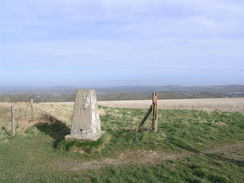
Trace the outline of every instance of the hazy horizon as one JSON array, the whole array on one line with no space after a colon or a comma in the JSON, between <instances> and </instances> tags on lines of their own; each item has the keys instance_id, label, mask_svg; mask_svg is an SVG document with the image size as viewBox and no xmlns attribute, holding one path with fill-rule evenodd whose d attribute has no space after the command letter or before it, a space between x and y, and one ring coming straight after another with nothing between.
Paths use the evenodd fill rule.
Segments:
<instances>
[{"instance_id":1,"label":"hazy horizon","mask_svg":"<svg viewBox=\"0 0 244 183\"><path fill-rule=\"evenodd\" d=\"M17 85L9 86L0 86L0 90L9 90L13 89L26 90L26 91L31 90L36 90L56 89L64 89L66 88L75 89L81 88L86 89L84 88L90 89L88 88L95 89L105 89L120 88L124 89L129 88L150 88L151 86L151 89L156 88L175 87L180 87L178 88L184 87L182 88L195 87L226 87L230 86L234 87L237 86L244 87L244 85L242 84L237 84L219 85L172 85L168 84L170 85L123 85L105 86L78 86L60 85L42 86L15 86Z\"/></svg>"},{"instance_id":2,"label":"hazy horizon","mask_svg":"<svg viewBox=\"0 0 244 183\"><path fill-rule=\"evenodd\" d=\"M207 85L215 85L244 84L244 1L238 0L234 1L226 0L137 0L133 1L125 0L112 1L108 0L89 1L85 0L72 0L68 1L62 0L44 1L21 0L1 0L0 12L0 86L5 87L49 87L53 86L90 87L134 86L139 85L145 86L182 85L192 86Z\"/></svg>"},{"instance_id":3,"label":"hazy horizon","mask_svg":"<svg viewBox=\"0 0 244 183\"><path fill-rule=\"evenodd\" d=\"M80 88L98 88L123 87L161 87L170 86L189 87L196 87L215 86L243 86L244 84L238 83L219 84L162 84L158 83L156 84L121 84L115 85L117 84L111 85L112 84L104 85L64 85L33 85L35 84L25 85L21 84L21 85L16 84L14 85L0 85L0 89L12 88L29 89L33 89L38 88L36 89L49 88L61 87Z\"/></svg>"}]
</instances>

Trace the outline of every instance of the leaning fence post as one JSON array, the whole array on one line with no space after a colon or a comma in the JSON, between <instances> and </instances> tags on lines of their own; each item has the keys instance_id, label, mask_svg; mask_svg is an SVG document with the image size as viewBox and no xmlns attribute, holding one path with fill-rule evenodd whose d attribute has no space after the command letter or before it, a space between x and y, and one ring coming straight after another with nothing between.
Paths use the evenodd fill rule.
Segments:
<instances>
[{"instance_id":1,"label":"leaning fence post","mask_svg":"<svg viewBox=\"0 0 244 183\"><path fill-rule=\"evenodd\" d=\"M15 135L16 137L16 128L15 113L15 107L13 106L11 106L11 129L13 138Z\"/></svg>"},{"instance_id":2,"label":"leaning fence post","mask_svg":"<svg viewBox=\"0 0 244 183\"><path fill-rule=\"evenodd\" d=\"M144 124L147 119L152 111L152 104L149 109L148 110L148 111L143 119L139 124L137 128L138 132Z\"/></svg>"},{"instance_id":3,"label":"leaning fence post","mask_svg":"<svg viewBox=\"0 0 244 183\"><path fill-rule=\"evenodd\" d=\"M158 121L158 112L157 101L158 97L156 93L153 93L152 96L152 104L153 102L152 106L153 104L152 109L153 114L152 121L152 130L156 133L158 129L157 125Z\"/></svg>"},{"instance_id":4,"label":"leaning fence post","mask_svg":"<svg viewBox=\"0 0 244 183\"><path fill-rule=\"evenodd\" d=\"M152 131L156 133L158 130L158 108L157 103L158 97L157 93L153 93L152 96L152 104L149 109L142 121L140 122L137 128L138 132L144 124L147 119L152 111L153 114L152 119L152 128L150 129L154 130Z\"/></svg>"}]
</instances>

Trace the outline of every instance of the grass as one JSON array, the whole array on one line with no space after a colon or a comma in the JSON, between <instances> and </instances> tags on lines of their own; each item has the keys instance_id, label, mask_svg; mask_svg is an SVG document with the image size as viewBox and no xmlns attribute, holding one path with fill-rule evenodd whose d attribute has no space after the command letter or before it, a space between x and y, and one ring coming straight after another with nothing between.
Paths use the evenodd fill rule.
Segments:
<instances>
[{"instance_id":1,"label":"grass","mask_svg":"<svg viewBox=\"0 0 244 183\"><path fill-rule=\"evenodd\" d=\"M115 150L130 149L158 149L166 151L175 151L184 149L188 150L193 148L199 150L207 149L217 144L223 144L243 140L244 138L242 134L244 127L243 122L244 118L243 114L237 113L204 112L200 111L172 110L160 110L159 115L159 133L155 134L148 131L139 133L137 133L133 130L145 113L145 110L117 109L106 109L109 111L100 118L104 123L103 127L105 131L107 131L112 134L112 142L111 149ZM130 129L132 130L126 130L123 128ZM149 121L147 125L151 125Z\"/></svg>"},{"instance_id":2,"label":"grass","mask_svg":"<svg viewBox=\"0 0 244 183\"><path fill-rule=\"evenodd\" d=\"M151 182L207 182L220 182L218 183L240 182L244 179L241 176L240 166L243 172L243 165L241 166L221 161L217 158L209 157L205 155L201 155L196 157L190 157L176 162L168 161L163 164L155 166L147 166L149 165L142 166L138 166L118 167L113 167L107 168L98 173L98 174L102 176L95 175L97 176L91 175L91 179L95 182Z\"/></svg>"},{"instance_id":3,"label":"grass","mask_svg":"<svg viewBox=\"0 0 244 183\"><path fill-rule=\"evenodd\" d=\"M62 140L62 141L58 143L57 148L61 150L73 152L86 153L84 152L89 153L100 152L105 146L109 141L111 137L108 133L104 133L99 139L95 141L86 141L68 140Z\"/></svg>"},{"instance_id":4,"label":"grass","mask_svg":"<svg viewBox=\"0 0 244 183\"><path fill-rule=\"evenodd\" d=\"M10 107L1 106L0 109L0 125L6 127L8 124L10 120Z\"/></svg>"},{"instance_id":5,"label":"grass","mask_svg":"<svg viewBox=\"0 0 244 183\"><path fill-rule=\"evenodd\" d=\"M82 154L71 152L61 151L58 147L62 146L66 148L70 147L69 142L62 141L65 135L69 133L68 122L65 124L60 121L55 123L44 121L27 128L15 138L9 136L8 131L4 128L0 128L0 182L26 182L92 182L244 182L244 168L241 159L244 156L243 151L237 150L232 153L216 154L197 154L178 160L167 161L155 164L127 165L105 167L101 169L72 171L67 168L64 170L57 166L57 162L67 162L67 167L69 162L85 162L89 160L109 158L115 157L121 153L139 150L153 150L171 154L185 152L196 152L225 144L237 143L244 140L244 115L240 113L205 112L197 111L175 110L159 110L159 133L155 134L149 131L136 132L134 129L145 114L146 110L129 109L116 109L103 107L104 113L101 117L102 125L102 129L110 134L110 141L101 151ZM74 142L77 146L85 145ZM0 121L0 125L5 124L5 122ZM96 143L100 144L104 140ZM150 122L145 124L149 126ZM4 139L4 144L1 140Z\"/></svg>"}]
</instances>

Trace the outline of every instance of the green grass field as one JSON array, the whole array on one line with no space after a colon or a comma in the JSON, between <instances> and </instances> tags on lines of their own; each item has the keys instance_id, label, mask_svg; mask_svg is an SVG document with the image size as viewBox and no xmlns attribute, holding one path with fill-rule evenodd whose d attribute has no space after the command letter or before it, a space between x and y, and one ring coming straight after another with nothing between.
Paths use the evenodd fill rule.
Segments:
<instances>
[{"instance_id":1,"label":"green grass field","mask_svg":"<svg viewBox=\"0 0 244 183\"><path fill-rule=\"evenodd\" d=\"M118 109L103 107L104 112L101 116L102 126L102 130L106 131L111 137L110 141L106 145L100 152L86 153L83 154L61 150L59 147L65 135L69 133L70 123L53 123L43 120L39 123L34 124L23 131L17 131L17 137L10 137L8 128L1 127L0 132L0 181L5 183L22 182L26 183L41 182L45 183L52 182L143 182L229 182L244 182L244 164L243 160L244 152L244 114L238 113L205 112L197 111L175 110L159 110L159 132L155 134L149 131L144 131L140 132L134 131L138 123L143 117L147 110L125 109ZM6 126L6 118L0 117L0 126ZM228 146L228 144L238 144L235 146ZM150 120L145 124L150 126ZM0 114L4 109L0 109ZM156 152L158 156L153 156ZM185 153L185 157L180 155Z\"/></svg>"}]
</instances>

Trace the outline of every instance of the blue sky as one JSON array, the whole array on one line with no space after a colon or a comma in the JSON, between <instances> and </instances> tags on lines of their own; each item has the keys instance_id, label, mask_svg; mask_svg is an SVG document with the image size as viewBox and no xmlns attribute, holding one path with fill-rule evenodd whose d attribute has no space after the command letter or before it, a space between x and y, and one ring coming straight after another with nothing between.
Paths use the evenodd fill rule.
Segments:
<instances>
[{"instance_id":1,"label":"blue sky","mask_svg":"<svg viewBox=\"0 0 244 183\"><path fill-rule=\"evenodd\" d=\"M54 86L58 85L79 86L108 86L131 85L165 85L169 84L188 85L244 84L244 0L238 0L115 0L18 0L1 0L0 5L0 86Z\"/></svg>"}]
</instances>

